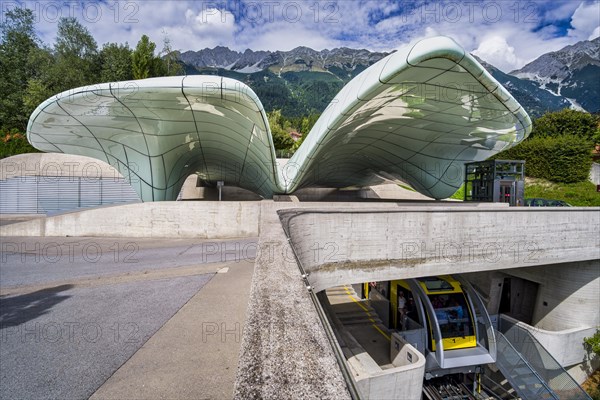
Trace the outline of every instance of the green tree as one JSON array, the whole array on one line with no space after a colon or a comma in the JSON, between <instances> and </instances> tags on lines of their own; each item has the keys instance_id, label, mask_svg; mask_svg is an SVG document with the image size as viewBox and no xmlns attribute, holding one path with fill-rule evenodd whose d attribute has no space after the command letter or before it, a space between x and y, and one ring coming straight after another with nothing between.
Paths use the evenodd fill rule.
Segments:
<instances>
[{"instance_id":1,"label":"green tree","mask_svg":"<svg viewBox=\"0 0 600 400\"><path fill-rule=\"evenodd\" d=\"M154 55L156 44L149 40L148 35L143 35L141 38L132 54L132 73L134 79L144 79L150 77L152 73L156 71L157 67Z\"/></svg>"},{"instance_id":2,"label":"green tree","mask_svg":"<svg viewBox=\"0 0 600 400\"><path fill-rule=\"evenodd\" d=\"M17 129L11 129L4 132L0 131L0 159L3 158L19 154L36 152L40 152L32 146L27 140L24 134L19 133Z\"/></svg>"},{"instance_id":3,"label":"green tree","mask_svg":"<svg viewBox=\"0 0 600 400\"><path fill-rule=\"evenodd\" d=\"M95 40L88 30L74 17L64 17L59 20L58 27L58 31L55 46L55 50L58 56L71 56L83 59L89 59L97 54L97 44Z\"/></svg>"},{"instance_id":4,"label":"green tree","mask_svg":"<svg viewBox=\"0 0 600 400\"><path fill-rule=\"evenodd\" d=\"M587 389L588 394L592 397L593 400L600 400L600 377L597 370L596 373L591 376L586 383ZM600 357L600 329L597 329L595 334L593 336L584 338L584 345L588 350L595 354L596 357Z\"/></svg>"},{"instance_id":5,"label":"green tree","mask_svg":"<svg viewBox=\"0 0 600 400\"><path fill-rule=\"evenodd\" d=\"M96 83L99 70L98 50L96 42L88 30L76 19L72 17L59 19L57 38L54 48L56 60L53 71L53 82L57 85L53 89L58 92L94 83Z\"/></svg>"},{"instance_id":6,"label":"green tree","mask_svg":"<svg viewBox=\"0 0 600 400\"><path fill-rule=\"evenodd\" d=\"M43 47L39 47L31 51L29 55L28 62L37 67L27 82L27 87L23 93L24 113L28 117L38 105L57 92L55 88L59 85L55 81L60 80L60 76L56 76L55 70L55 58L49 48Z\"/></svg>"},{"instance_id":7,"label":"green tree","mask_svg":"<svg viewBox=\"0 0 600 400\"><path fill-rule=\"evenodd\" d=\"M281 114L281 110L274 110L267 114L268 120L272 135L273 139L274 146L276 150L288 150L292 149L294 142L286 129L290 129L290 123L283 118Z\"/></svg>"},{"instance_id":8,"label":"green tree","mask_svg":"<svg viewBox=\"0 0 600 400\"><path fill-rule=\"evenodd\" d=\"M571 183L587 181L592 161L591 154L591 148L598 133L599 116L583 112L567 109L555 112L549 112L533 121L533 128L531 136L519 144L492 157L494 159L521 159L526 161L525 172L527 176L549 180L554 182Z\"/></svg>"},{"instance_id":9,"label":"green tree","mask_svg":"<svg viewBox=\"0 0 600 400\"><path fill-rule=\"evenodd\" d=\"M24 131L28 118L23 100L23 94L35 70L35 65L28 62L30 53L38 48L39 40L35 32L33 12L29 9L17 8L6 12L3 22L0 27L0 127L6 129L16 128Z\"/></svg>"},{"instance_id":10,"label":"green tree","mask_svg":"<svg viewBox=\"0 0 600 400\"><path fill-rule=\"evenodd\" d=\"M165 76L173 76L182 75L184 72L183 66L179 62L179 52L173 50L171 44L170 39L165 31L163 31L163 48L161 52L161 58L162 68Z\"/></svg>"},{"instance_id":11,"label":"green tree","mask_svg":"<svg viewBox=\"0 0 600 400\"><path fill-rule=\"evenodd\" d=\"M132 66L132 51L128 44L122 45L115 43L108 43L103 45L103 47L99 54L101 66L100 81L103 82L113 82L133 79Z\"/></svg>"},{"instance_id":12,"label":"green tree","mask_svg":"<svg viewBox=\"0 0 600 400\"><path fill-rule=\"evenodd\" d=\"M513 159L526 161L525 170L526 175L530 177L541 178L555 182L570 183L587 181L592 162L590 149L591 145L588 140L574 135L563 135L558 137L543 136L527 139L518 145L495 155L493 159Z\"/></svg>"},{"instance_id":13,"label":"green tree","mask_svg":"<svg viewBox=\"0 0 600 400\"><path fill-rule=\"evenodd\" d=\"M25 108L27 111L26 115L30 115L41 103L53 95L53 91L45 81L37 78L33 78L28 81L28 84L23 96L23 100Z\"/></svg>"},{"instance_id":14,"label":"green tree","mask_svg":"<svg viewBox=\"0 0 600 400\"><path fill-rule=\"evenodd\" d=\"M563 109L562 111L550 112L533 121L533 127L531 137L542 136L556 136L571 135L578 136L587 140L592 140L598 129L598 117L588 113L569 109Z\"/></svg>"},{"instance_id":15,"label":"green tree","mask_svg":"<svg viewBox=\"0 0 600 400\"><path fill-rule=\"evenodd\" d=\"M293 150L297 150L301 145L304 141L319 118L321 114L311 114L302 118L300 124L299 131L302 135L299 140L296 141L293 146Z\"/></svg>"}]
</instances>

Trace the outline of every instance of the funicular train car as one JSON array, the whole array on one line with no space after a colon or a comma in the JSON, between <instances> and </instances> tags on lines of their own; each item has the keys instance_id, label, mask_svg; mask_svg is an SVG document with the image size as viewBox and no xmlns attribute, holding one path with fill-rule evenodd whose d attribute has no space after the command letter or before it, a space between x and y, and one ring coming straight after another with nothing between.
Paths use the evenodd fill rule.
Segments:
<instances>
[{"instance_id":1,"label":"funicular train car","mask_svg":"<svg viewBox=\"0 0 600 400\"><path fill-rule=\"evenodd\" d=\"M458 277L446 275L414 279L371 282L363 284L363 297L369 299L382 320L393 333L397 334L425 354L427 362L426 369L431 376L440 376L461 371L471 371L471 367L495 362L496 356L495 339L490 319L480 299L469 284Z\"/></svg>"}]
</instances>

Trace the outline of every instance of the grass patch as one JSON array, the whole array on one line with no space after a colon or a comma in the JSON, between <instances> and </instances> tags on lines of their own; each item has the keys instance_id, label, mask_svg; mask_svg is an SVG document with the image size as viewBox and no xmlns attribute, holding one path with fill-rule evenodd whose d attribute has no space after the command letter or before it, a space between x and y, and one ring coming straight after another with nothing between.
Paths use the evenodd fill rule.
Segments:
<instances>
[{"instance_id":1,"label":"grass patch","mask_svg":"<svg viewBox=\"0 0 600 400\"><path fill-rule=\"evenodd\" d=\"M525 198L540 198L558 200L562 200L574 206L600 206L600 194L596 190L596 186L592 183L588 181L575 183L555 183L542 179L526 178L525 189Z\"/></svg>"},{"instance_id":2,"label":"grass patch","mask_svg":"<svg viewBox=\"0 0 600 400\"><path fill-rule=\"evenodd\" d=\"M463 201L464 199L465 190L464 183L457 191L457 192L453 194L450 198L450 199L454 199Z\"/></svg>"},{"instance_id":3,"label":"grass patch","mask_svg":"<svg viewBox=\"0 0 600 400\"><path fill-rule=\"evenodd\" d=\"M527 177L525 181L525 198L539 198L557 200L562 200L574 206L600 206L600 193L596 192L596 186L592 183L588 181L575 183L555 183L547 180ZM456 193L450 197L451 199L464 200L464 185L462 185Z\"/></svg>"},{"instance_id":4,"label":"grass patch","mask_svg":"<svg viewBox=\"0 0 600 400\"><path fill-rule=\"evenodd\" d=\"M398 186L404 189L412 192L417 192L411 187L406 185L400 184L398 184Z\"/></svg>"}]
</instances>

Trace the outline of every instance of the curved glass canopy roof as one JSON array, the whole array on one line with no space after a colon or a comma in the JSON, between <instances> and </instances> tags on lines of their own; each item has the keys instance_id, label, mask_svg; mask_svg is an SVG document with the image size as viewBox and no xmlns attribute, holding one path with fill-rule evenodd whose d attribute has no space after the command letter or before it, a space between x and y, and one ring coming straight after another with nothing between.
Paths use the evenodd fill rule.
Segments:
<instances>
[{"instance_id":1,"label":"curved glass canopy roof","mask_svg":"<svg viewBox=\"0 0 600 400\"><path fill-rule=\"evenodd\" d=\"M28 139L38 150L90 156L111 164L127 178L144 201L175 200L187 176L197 174L205 183L215 185L218 181L250 190L266 198L278 193L290 193L300 188L312 186L331 187L366 186L394 180L406 182L423 194L438 199L450 197L462 184L464 163L483 160L519 142L530 133L531 123L529 116L504 88L472 57L450 38L437 37L424 40L387 56L364 71L346 85L331 102L296 153L282 169L278 167L269 127L263 106L252 90L239 81L217 76L167 77L96 85L74 89L49 98L36 109L30 118L27 130Z\"/></svg>"}]
</instances>

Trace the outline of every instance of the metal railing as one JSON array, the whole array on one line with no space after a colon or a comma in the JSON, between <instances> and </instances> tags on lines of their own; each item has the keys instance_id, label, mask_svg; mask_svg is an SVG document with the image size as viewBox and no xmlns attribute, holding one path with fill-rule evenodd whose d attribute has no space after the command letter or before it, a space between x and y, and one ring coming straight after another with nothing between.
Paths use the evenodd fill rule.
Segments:
<instances>
[{"instance_id":1,"label":"metal railing","mask_svg":"<svg viewBox=\"0 0 600 400\"><path fill-rule=\"evenodd\" d=\"M542 377L538 375L535 369L521 355L506 337L502 333L498 332L496 334L498 354L497 355L496 365L522 399L527 400L552 399L560 400L558 395L552 391Z\"/></svg>"},{"instance_id":2,"label":"metal railing","mask_svg":"<svg viewBox=\"0 0 600 400\"><path fill-rule=\"evenodd\" d=\"M485 394L488 395L488 399L490 397L497 399L510 400L518 400L517 396L509 391L499 383L495 381L485 374L481 374L481 385L484 390Z\"/></svg>"},{"instance_id":3,"label":"metal railing","mask_svg":"<svg viewBox=\"0 0 600 400\"><path fill-rule=\"evenodd\" d=\"M526 363L528 368L532 370L537 377L542 381L542 386L552 393L553 398L573 400L591 400L591 398L567 372L537 340L528 330L506 319L501 317L499 323L499 328L503 335L502 336L517 353L522 360L521 364ZM512 356L504 356L505 360L511 357ZM509 382L511 377L505 375ZM499 347L499 359L501 352ZM505 351L507 347L505 344Z\"/></svg>"}]
</instances>

